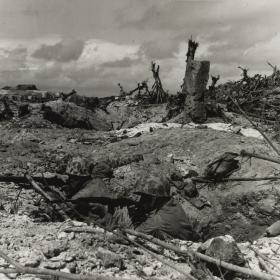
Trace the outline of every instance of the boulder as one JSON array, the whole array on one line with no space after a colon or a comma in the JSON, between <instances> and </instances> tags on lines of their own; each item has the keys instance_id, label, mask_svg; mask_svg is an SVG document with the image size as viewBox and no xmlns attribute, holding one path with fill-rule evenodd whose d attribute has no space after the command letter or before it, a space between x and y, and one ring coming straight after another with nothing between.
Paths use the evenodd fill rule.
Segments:
<instances>
[{"instance_id":1,"label":"boulder","mask_svg":"<svg viewBox=\"0 0 280 280\"><path fill-rule=\"evenodd\" d=\"M198 250L209 256L219 260L223 261L239 266L245 266L245 259L233 237L229 235L224 236L219 236L205 242ZM237 273L231 272L226 270L222 268L218 268L217 265L212 264L208 264L208 268L210 269L213 274L219 277L222 272L224 275L225 279L232 279L238 276Z\"/></svg>"},{"instance_id":2,"label":"boulder","mask_svg":"<svg viewBox=\"0 0 280 280\"><path fill-rule=\"evenodd\" d=\"M221 236L213 238L208 248L206 249L205 254L214 258L237 265L241 266L245 264L245 260L243 256L234 239L229 235L224 235L226 236Z\"/></svg>"},{"instance_id":3,"label":"boulder","mask_svg":"<svg viewBox=\"0 0 280 280\"><path fill-rule=\"evenodd\" d=\"M278 221L274 223L266 229L266 232L265 232L268 237L272 237L280 235L280 221Z\"/></svg>"}]
</instances>

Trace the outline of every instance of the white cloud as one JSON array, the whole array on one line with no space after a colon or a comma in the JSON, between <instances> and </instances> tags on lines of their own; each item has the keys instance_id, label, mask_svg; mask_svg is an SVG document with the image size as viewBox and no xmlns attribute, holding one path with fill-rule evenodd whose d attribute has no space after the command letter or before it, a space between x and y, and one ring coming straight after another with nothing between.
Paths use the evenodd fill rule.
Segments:
<instances>
[{"instance_id":1,"label":"white cloud","mask_svg":"<svg viewBox=\"0 0 280 280\"><path fill-rule=\"evenodd\" d=\"M91 88L95 94L113 94L117 89L116 82L121 82L125 88L134 87L138 81L149 78L152 83L152 75L150 71L150 60L156 60L161 66L161 76L164 87L175 93L181 85L184 73L188 39L191 34L200 42L196 58L202 60L210 60L211 64L210 70L212 74L220 74L222 80L241 77L237 66L242 65L249 68L252 75L255 71L266 73L272 71L266 63L267 59L274 64L280 65L280 57L278 50L280 43L280 25L279 16L280 0L221 0L201 1L187 0L183 1L165 0L120 0L116 1L106 0L101 1L95 0L72 1L66 0L16 0L10 1L0 0L0 16L1 20L0 37L0 79L3 84L25 82L32 82L47 88L60 87ZM48 48L48 55L35 57L31 55L43 45L52 46L58 45L62 55L52 56L52 47ZM63 46L66 41L82 41L83 45L71 61L67 60L77 48L72 46L66 55Z\"/></svg>"},{"instance_id":2,"label":"white cloud","mask_svg":"<svg viewBox=\"0 0 280 280\"><path fill-rule=\"evenodd\" d=\"M245 50L243 54L247 57L248 60L251 60L255 62L264 62L268 60L271 60L271 62L276 64L280 64L280 48L279 50L280 42L280 33L278 33L273 37L267 41L260 42L249 48Z\"/></svg>"},{"instance_id":3,"label":"white cloud","mask_svg":"<svg viewBox=\"0 0 280 280\"><path fill-rule=\"evenodd\" d=\"M137 59L137 54L139 51L139 45L132 45L124 44L122 45L95 39L91 39L86 42L83 52L77 62L78 67L81 68L87 67L93 65L99 66L103 64L103 63L117 61L126 58L126 57L132 59Z\"/></svg>"}]
</instances>

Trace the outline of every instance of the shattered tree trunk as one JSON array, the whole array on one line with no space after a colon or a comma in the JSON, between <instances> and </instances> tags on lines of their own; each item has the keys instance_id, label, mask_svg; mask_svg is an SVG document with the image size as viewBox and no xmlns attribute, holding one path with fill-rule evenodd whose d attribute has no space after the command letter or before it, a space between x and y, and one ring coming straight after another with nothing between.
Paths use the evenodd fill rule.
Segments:
<instances>
[{"instance_id":1,"label":"shattered tree trunk","mask_svg":"<svg viewBox=\"0 0 280 280\"><path fill-rule=\"evenodd\" d=\"M204 102L204 96L206 89L207 83L209 78L210 62L208 61L198 61L194 60L195 51L198 45L195 41L189 40L189 46L187 56L187 63L184 81L183 87L183 91L186 95L185 106L185 115L186 119L191 118L192 121L199 123L205 122L207 118L206 114L206 110Z\"/></svg>"}]
</instances>

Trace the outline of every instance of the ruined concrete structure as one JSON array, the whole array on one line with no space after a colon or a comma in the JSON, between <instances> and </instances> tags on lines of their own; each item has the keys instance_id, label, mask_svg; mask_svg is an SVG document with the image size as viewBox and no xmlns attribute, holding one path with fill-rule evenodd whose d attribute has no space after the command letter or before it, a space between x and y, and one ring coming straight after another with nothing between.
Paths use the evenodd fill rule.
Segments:
<instances>
[{"instance_id":1,"label":"ruined concrete structure","mask_svg":"<svg viewBox=\"0 0 280 280\"><path fill-rule=\"evenodd\" d=\"M195 52L199 44L191 40L190 38L188 47L186 71L185 74L183 86L183 93L186 94L185 105L185 109L186 119L192 118L191 120L198 123L202 123L206 121L207 117L206 112L204 101L204 96L206 89L207 83L209 78L210 62L208 61L198 61L194 60Z\"/></svg>"}]
</instances>

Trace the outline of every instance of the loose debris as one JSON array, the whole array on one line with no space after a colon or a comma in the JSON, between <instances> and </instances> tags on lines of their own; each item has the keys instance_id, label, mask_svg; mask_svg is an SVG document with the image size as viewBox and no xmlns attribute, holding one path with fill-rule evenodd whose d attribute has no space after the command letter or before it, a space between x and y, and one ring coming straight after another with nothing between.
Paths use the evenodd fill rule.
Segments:
<instances>
[{"instance_id":1,"label":"loose debris","mask_svg":"<svg viewBox=\"0 0 280 280\"><path fill-rule=\"evenodd\" d=\"M35 85L21 85L3 88L0 93L0 116L2 137L0 143L0 214L2 227L0 231L0 274L21 279L36 279L33 275L70 279L181 279L232 279L237 278L280 279L278 254L279 248L279 208L280 188L279 159L271 154L272 149L279 157L277 134L279 129L277 120L278 110L277 96L280 84L280 69L268 62L273 72L271 76L256 75L251 77L247 68L239 66L242 76L240 81L217 85L221 75L211 75L211 84L206 88L209 75L210 61L195 61L195 53L199 44L191 38L188 43L187 63L182 91L172 96L163 86L159 71L161 67L152 61L151 68L154 80L150 88L147 80L137 83L137 87L128 91L119 82L120 96L101 98L79 96L75 90L68 93L53 93L39 90ZM252 244L244 241L255 240Z\"/></svg>"}]
</instances>

